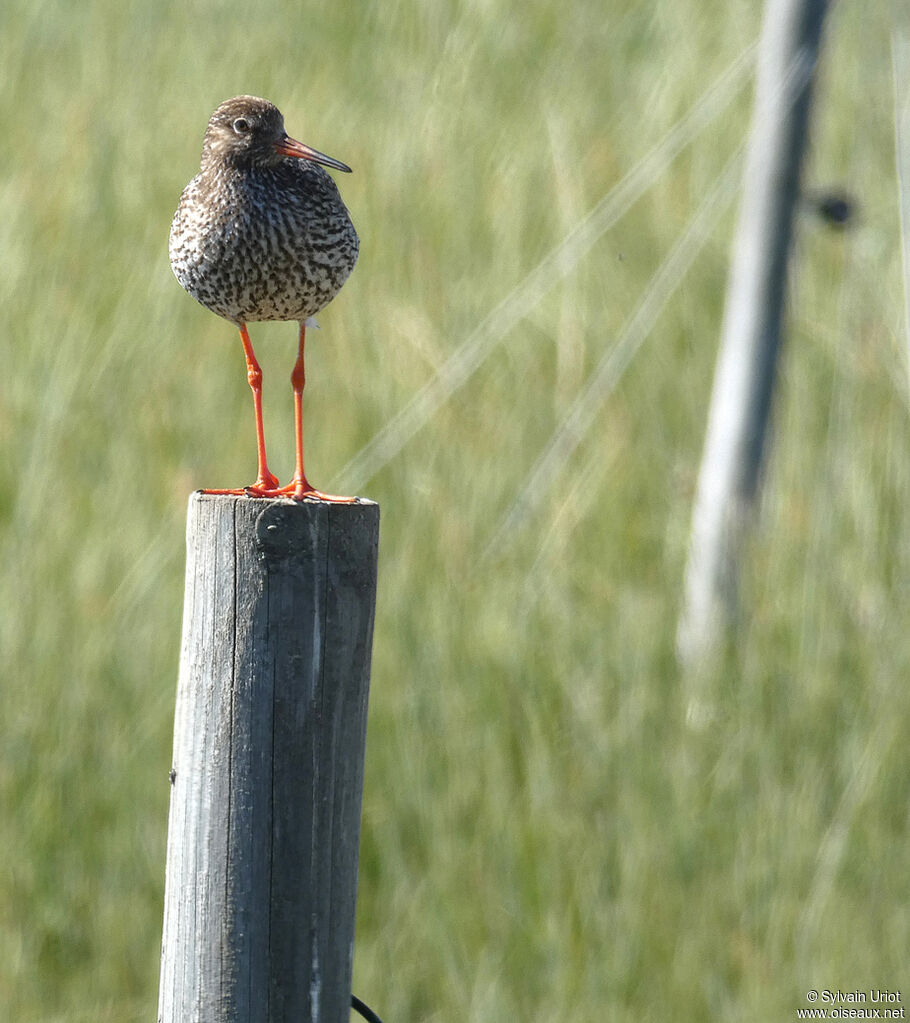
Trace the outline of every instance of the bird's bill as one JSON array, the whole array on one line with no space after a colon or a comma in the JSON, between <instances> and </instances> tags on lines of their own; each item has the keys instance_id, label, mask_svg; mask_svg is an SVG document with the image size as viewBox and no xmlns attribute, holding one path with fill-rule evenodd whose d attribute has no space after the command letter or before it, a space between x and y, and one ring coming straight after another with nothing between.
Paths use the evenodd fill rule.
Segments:
<instances>
[{"instance_id":1,"label":"bird's bill","mask_svg":"<svg viewBox=\"0 0 910 1023\"><path fill-rule=\"evenodd\" d=\"M345 172L351 173L351 168L347 165L316 150L292 138L286 136L275 144L275 150L281 155L310 161Z\"/></svg>"}]
</instances>

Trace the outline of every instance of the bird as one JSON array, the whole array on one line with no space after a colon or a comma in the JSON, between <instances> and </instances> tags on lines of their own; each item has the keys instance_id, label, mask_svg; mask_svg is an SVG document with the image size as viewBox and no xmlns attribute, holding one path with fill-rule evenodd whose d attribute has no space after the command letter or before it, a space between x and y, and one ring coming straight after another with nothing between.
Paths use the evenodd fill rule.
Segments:
<instances>
[{"instance_id":1,"label":"bird","mask_svg":"<svg viewBox=\"0 0 910 1023\"><path fill-rule=\"evenodd\" d=\"M357 499L318 492L307 480L304 463L302 398L306 380L304 358L306 329L314 316L336 296L354 268L359 252L359 238L334 180L325 167L350 174L350 166L288 136L280 110L268 100L244 94L222 102L213 113L205 130L199 171L182 192L169 234L170 265L180 285L203 306L239 328L253 399L257 439L258 471L255 483L237 490L209 490L205 493L244 494L253 497L287 497L349 503ZM262 372L254 352L246 324L261 321L295 321L299 324L297 357L291 376L295 410L295 474L289 485L282 487L267 465L262 415Z\"/></svg>"}]
</instances>

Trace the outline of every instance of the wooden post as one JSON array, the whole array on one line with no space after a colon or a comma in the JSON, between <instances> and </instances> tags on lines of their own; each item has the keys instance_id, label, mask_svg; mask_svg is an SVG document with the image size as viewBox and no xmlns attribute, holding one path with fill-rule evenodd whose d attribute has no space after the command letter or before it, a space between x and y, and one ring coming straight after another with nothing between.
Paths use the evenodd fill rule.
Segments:
<instances>
[{"instance_id":1,"label":"wooden post","mask_svg":"<svg viewBox=\"0 0 910 1023\"><path fill-rule=\"evenodd\" d=\"M190 498L183 635L175 725L158 1023L346 1023L349 1018L364 749L376 579L379 507L371 502L348 505L195 494Z\"/></svg>"},{"instance_id":2,"label":"wooden post","mask_svg":"<svg viewBox=\"0 0 910 1023\"><path fill-rule=\"evenodd\" d=\"M766 0L759 54L752 127L748 148L738 224L733 248L721 342L694 513L683 610L678 633L678 649L684 664L696 663L711 650L736 612L739 556L757 494L781 334L787 266L802 158L806 148L811 89L827 0Z\"/></svg>"}]
</instances>

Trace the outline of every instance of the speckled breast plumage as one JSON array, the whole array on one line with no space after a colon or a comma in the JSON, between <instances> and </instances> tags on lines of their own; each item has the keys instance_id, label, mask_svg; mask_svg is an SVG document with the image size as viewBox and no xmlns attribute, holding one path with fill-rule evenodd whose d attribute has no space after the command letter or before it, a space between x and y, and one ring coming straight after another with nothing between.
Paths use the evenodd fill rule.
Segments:
<instances>
[{"instance_id":1,"label":"speckled breast plumage","mask_svg":"<svg viewBox=\"0 0 910 1023\"><path fill-rule=\"evenodd\" d=\"M270 320L305 320L326 306L337 294L354 267L359 249L358 237L333 179L323 168L311 162L288 158L272 167L251 168L240 174L225 165L196 176L183 192L171 227L169 249L171 266L180 284L202 305L233 323Z\"/></svg>"}]
</instances>

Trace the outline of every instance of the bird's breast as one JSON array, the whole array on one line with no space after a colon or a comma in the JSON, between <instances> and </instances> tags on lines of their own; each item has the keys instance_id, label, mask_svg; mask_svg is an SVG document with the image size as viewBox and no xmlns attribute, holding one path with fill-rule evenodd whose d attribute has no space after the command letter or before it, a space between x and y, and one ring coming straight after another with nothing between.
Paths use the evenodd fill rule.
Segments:
<instances>
[{"instance_id":1,"label":"bird's breast","mask_svg":"<svg viewBox=\"0 0 910 1023\"><path fill-rule=\"evenodd\" d=\"M282 163L275 174L248 174L235 178L206 180L200 175L185 189L172 225L170 244L171 265L182 286L206 307L232 321L304 319L317 313L337 294L356 262L360 244L347 210L330 176L315 166L316 175Z\"/></svg>"}]
</instances>

